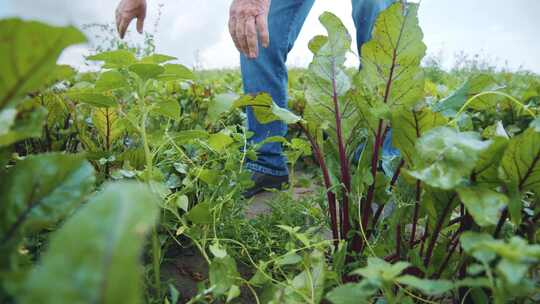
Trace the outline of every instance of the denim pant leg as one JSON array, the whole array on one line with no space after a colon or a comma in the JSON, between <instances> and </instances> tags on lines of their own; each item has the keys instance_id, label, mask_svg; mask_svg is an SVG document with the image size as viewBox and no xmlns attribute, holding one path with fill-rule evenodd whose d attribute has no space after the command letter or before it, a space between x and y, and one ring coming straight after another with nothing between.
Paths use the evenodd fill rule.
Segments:
<instances>
[{"instance_id":1,"label":"denim pant leg","mask_svg":"<svg viewBox=\"0 0 540 304\"><path fill-rule=\"evenodd\" d=\"M241 54L241 69L245 94L257 94L263 92L270 93L275 103L281 107L287 108L288 75L286 64L287 56L294 44L309 12L313 6L314 0L272 0L270 10L268 24L269 24L270 44L268 48L260 48L258 59L251 60ZM252 171L277 176L283 176L288 175L287 162L280 143L268 143L259 148L257 161L248 161L246 167ZM248 130L254 133L250 140L252 144L261 142L270 136L285 136L287 132L287 124L278 121L266 124L262 124L257 121L251 108L247 108L247 115Z\"/></svg>"},{"instance_id":2,"label":"denim pant leg","mask_svg":"<svg viewBox=\"0 0 540 304\"><path fill-rule=\"evenodd\" d=\"M361 59L361 49L363 45L371 39L372 32L378 15L397 0L352 0L353 10L353 18L356 28L358 49L358 53ZM384 142L382 151L383 159L399 156L399 150L393 147L392 142L392 131L388 132ZM364 149L362 144L357 151L355 158L359 158L359 153Z\"/></svg>"},{"instance_id":3,"label":"denim pant leg","mask_svg":"<svg viewBox=\"0 0 540 304\"><path fill-rule=\"evenodd\" d=\"M361 49L364 44L371 39L371 35L378 15L397 0L352 0L352 4L353 10L352 15L353 19L356 29L356 35L358 47L358 54L361 59Z\"/></svg>"}]
</instances>

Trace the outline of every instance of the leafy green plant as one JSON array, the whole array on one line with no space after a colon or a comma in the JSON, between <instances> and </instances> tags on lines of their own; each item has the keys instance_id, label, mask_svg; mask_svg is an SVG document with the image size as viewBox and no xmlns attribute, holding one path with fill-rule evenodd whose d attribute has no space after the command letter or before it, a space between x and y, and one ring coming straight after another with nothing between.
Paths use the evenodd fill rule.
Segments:
<instances>
[{"instance_id":1,"label":"leafy green plant","mask_svg":"<svg viewBox=\"0 0 540 304\"><path fill-rule=\"evenodd\" d=\"M32 271L19 296L20 303L86 303L90 302L115 303L126 301L132 303L141 302L141 268L139 264L140 254L146 234L154 225L158 216L158 205L156 197L150 189L140 184L123 182L107 185L59 229L51 239L49 248L42 257L39 265Z\"/></svg>"}]
</instances>

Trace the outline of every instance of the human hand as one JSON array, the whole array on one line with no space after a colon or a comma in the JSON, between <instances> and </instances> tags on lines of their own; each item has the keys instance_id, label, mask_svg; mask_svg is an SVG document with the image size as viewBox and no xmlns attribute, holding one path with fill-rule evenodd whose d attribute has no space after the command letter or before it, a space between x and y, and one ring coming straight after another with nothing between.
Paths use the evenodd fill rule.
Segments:
<instances>
[{"instance_id":1,"label":"human hand","mask_svg":"<svg viewBox=\"0 0 540 304\"><path fill-rule=\"evenodd\" d=\"M147 7L146 0L122 0L118 6L116 10L116 22L118 33L123 40L128 27L133 19L137 18L137 31L142 34L143 32L144 22L146 15L146 11Z\"/></svg>"},{"instance_id":2,"label":"human hand","mask_svg":"<svg viewBox=\"0 0 540 304\"><path fill-rule=\"evenodd\" d=\"M263 47L268 47L270 42L268 27L268 17L271 0L234 0L230 8L229 31L237 49L251 59L257 58L258 54L258 39L260 38Z\"/></svg>"}]
</instances>

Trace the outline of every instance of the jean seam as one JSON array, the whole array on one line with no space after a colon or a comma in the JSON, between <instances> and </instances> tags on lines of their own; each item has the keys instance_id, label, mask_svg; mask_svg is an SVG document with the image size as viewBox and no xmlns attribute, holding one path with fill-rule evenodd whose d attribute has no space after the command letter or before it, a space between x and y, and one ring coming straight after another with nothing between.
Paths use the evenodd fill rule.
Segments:
<instances>
[{"instance_id":1,"label":"jean seam","mask_svg":"<svg viewBox=\"0 0 540 304\"><path fill-rule=\"evenodd\" d=\"M247 162L245 166L248 169L255 172L274 176L287 176L288 174L288 170L279 170L271 169L256 163L252 162Z\"/></svg>"}]
</instances>

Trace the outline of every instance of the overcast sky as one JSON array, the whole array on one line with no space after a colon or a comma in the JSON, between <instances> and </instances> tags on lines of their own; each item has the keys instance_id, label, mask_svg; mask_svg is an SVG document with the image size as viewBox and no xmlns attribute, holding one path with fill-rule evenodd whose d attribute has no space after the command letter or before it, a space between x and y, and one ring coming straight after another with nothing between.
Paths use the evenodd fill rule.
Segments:
<instances>
[{"instance_id":1,"label":"overcast sky","mask_svg":"<svg viewBox=\"0 0 540 304\"><path fill-rule=\"evenodd\" d=\"M540 0L423 0L421 4L420 18L425 34L425 40L430 54L442 54L448 64L454 61L454 55L461 51L471 55L480 54L503 67L507 62L510 68L522 67L540 74ZM186 65L194 65L197 50L204 68L231 67L238 66L238 55L229 37L226 25L230 0L149 0L149 15L146 29L153 32L159 3L163 5L162 17L156 32L157 51L177 57ZM68 24L106 23L113 21L114 9L119 0L0 0L0 17L14 16L37 19L61 25ZM311 37L324 31L316 18L325 10L331 11L342 18L351 31L354 30L350 15L351 9L350 0L317 0L314 8L289 59L289 65L302 66L307 65L311 57L306 45ZM61 60L74 64L80 63L85 47L78 47L65 54ZM137 35L132 27L128 39L137 39ZM352 55L348 64L356 64L357 60Z\"/></svg>"}]
</instances>

